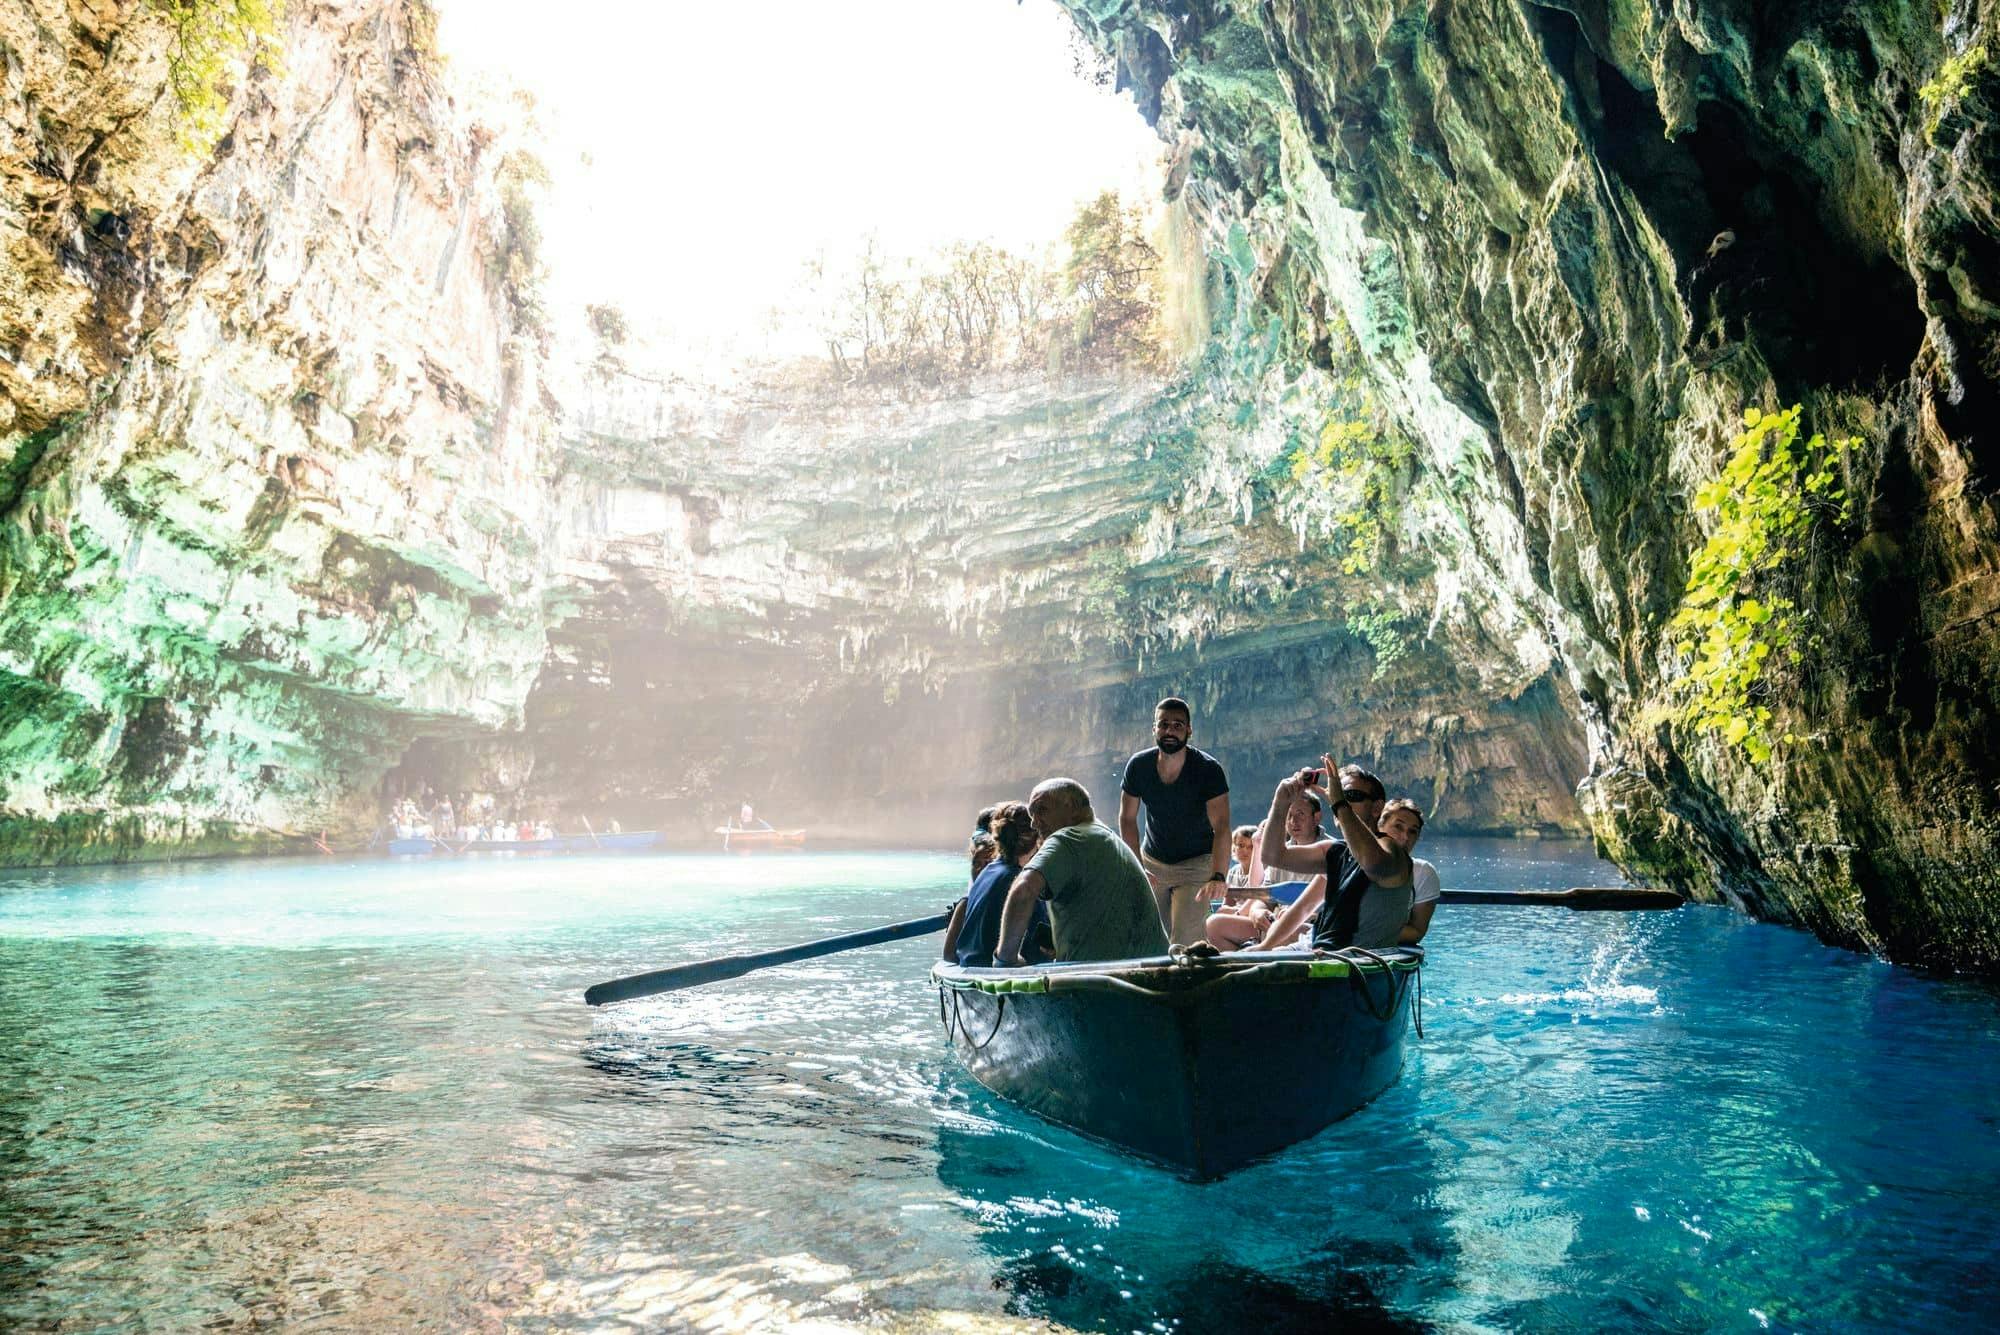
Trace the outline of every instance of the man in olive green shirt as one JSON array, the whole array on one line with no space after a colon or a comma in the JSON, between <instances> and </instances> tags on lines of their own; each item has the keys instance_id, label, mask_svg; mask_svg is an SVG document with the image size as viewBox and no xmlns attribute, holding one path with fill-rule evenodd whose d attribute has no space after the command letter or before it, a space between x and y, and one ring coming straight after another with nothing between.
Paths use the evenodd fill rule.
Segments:
<instances>
[{"instance_id":1,"label":"man in olive green shirt","mask_svg":"<svg viewBox=\"0 0 2000 1335\"><path fill-rule=\"evenodd\" d=\"M1016 878L1004 905L996 965L1020 966L1019 950L1037 899L1048 900L1057 961L1133 959L1166 954L1168 942L1144 867L1116 833L1096 821L1088 792L1072 779L1050 779L1034 788L1027 809L1043 844Z\"/></svg>"}]
</instances>

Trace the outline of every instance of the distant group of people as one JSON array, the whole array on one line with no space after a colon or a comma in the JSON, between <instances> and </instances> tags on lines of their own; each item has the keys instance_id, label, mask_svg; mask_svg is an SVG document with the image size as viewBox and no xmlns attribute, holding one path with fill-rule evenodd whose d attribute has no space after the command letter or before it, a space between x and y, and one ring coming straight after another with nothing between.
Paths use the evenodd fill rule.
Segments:
<instances>
[{"instance_id":1,"label":"distant group of people","mask_svg":"<svg viewBox=\"0 0 2000 1335\"><path fill-rule=\"evenodd\" d=\"M1441 895L1436 867L1413 856L1425 825L1422 811L1409 798L1390 799L1380 779L1358 765L1306 767L1278 783L1265 821L1231 830L1227 775L1216 758L1191 746L1192 714L1185 700L1171 696L1155 706L1155 745L1132 756L1123 773L1117 833L1097 819L1088 790L1071 778L1046 779L1022 802L1002 802L979 813L969 847L972 882L947 926L944 957L967 967L1017 966L1042 962L1141 958L1204 942L1215 950L1384 948L1422 941ZM1289 905L1276 904L1267 887L1298 878L1308 883ZM1330 813L1336 834L1322 824Z\"/></svg>"},{"instance_id":2,"label":"distant group of people","mask_svg":"<svg viewBox=\"0 0 2000 1335\"><path fill-rule=\"evenodd\" d=\"M500 812L493 794L461 792L455 803L450 793L439 793L427 785L418 792L406 793L390 804L389 822L397 839L423 838L470 843L487 842L527 842L557 838L552 820L545 817L531 817L517 811ZM618 833L620 826L614 819L601 828Z\"/></svg>"}]
</instances>

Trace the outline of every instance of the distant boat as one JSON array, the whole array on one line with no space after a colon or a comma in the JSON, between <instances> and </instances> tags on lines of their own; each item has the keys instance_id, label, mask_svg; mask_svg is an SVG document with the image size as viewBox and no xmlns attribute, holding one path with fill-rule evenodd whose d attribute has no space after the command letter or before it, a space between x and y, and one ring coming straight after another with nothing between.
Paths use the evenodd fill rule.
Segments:
<instances>
[{"instance_id":1,"label":"distant boat","mask_svg":"<svg viewBox=\"0 0 2000 1335\"><path fill-rule=\"evenodd\" d=\"M657 830L577 835L558 835L548 839L520 840L477 840L456 844L428 837L391 839L387 851L392 855L426 855L443 852L456 853L518 852L539 853L585 853L605 851L638 851L654 847L662 838Z\"/></svg>"},{"instance_id":2,"label":"distant boat","mask_svg":"<svg viewBox=\"0 0 2000 1335\"><path fill-rule=\"evenodd\" d=\"M1424 952L1411 946L1319 956L1298 952L1239 952L1212 959L1165 958L983 969L938 963L932 973L949 1039L972 1077L995 1093L1055 1122L1204 1179L1215 1177L1311 1136L1370 1102L1398 1078Z\"/></svg>"},{"instance_id":3,"label":"distant boat","mask_svg":"<svg viewBox=\"0 0 2000 1335\"><path fill-rule=\"evenodd\" d=\"M725 826L715 828L715 833L723 836L725 850L746 851L762 848L803 845L806 839L806 832L802 829L783 830L767 829L741 829Z\"/></svg>"}]
</instances>

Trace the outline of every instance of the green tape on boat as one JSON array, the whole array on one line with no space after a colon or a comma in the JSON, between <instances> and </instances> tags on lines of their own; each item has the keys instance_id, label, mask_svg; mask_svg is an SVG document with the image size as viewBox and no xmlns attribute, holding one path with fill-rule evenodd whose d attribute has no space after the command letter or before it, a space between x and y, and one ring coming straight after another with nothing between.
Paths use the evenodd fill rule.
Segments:
<instances>
[{"instance_id":1,"label":"green tape on boat","mask_svg":"<svg viewBox=\"0 0 2000 1335\"><path fill-rule=\"evenodd\" d=\"M937 978L938 983L953 990L977 991L989 994L1039 994L1049 992L1049 979L1041 974L1015 978L989 978L972 979L954 978Z\"/></svg>"}]
</instances>

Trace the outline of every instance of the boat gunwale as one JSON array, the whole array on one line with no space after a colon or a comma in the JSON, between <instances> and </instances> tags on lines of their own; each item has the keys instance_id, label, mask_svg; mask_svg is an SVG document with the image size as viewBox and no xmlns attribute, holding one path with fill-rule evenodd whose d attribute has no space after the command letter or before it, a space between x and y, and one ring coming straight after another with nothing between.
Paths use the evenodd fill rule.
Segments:
<instances>
[{"instance_id":1,"label":"boat gunwale","mask_svg":"<svg viewBox=\"0 0 2000 1335\"><path fill-rule=\"evenodd\" d=\"M1176 955L1112 961L1067 962L1016 968L971 968L941 961L932 967L932 981L941 988L999 995L1034 995L1078 991L1123 991L1168 1003L1203 995L1219 986L1243 983L1292 984L1347 978L1355 974L1414 972L1421 969L1425 952L1419 947L1392 947L1381 950L1234 952L1226 956L1210 957Z\"/></svg>"}]
</instances>

